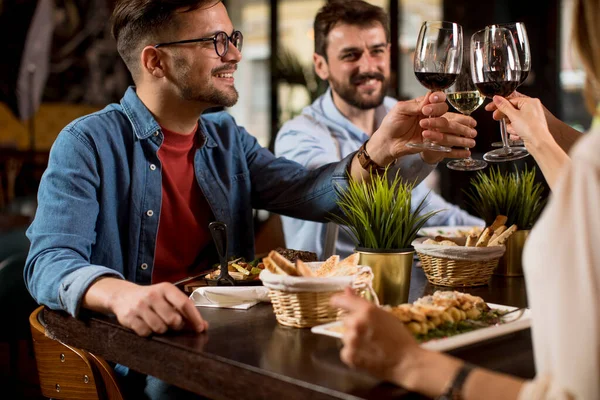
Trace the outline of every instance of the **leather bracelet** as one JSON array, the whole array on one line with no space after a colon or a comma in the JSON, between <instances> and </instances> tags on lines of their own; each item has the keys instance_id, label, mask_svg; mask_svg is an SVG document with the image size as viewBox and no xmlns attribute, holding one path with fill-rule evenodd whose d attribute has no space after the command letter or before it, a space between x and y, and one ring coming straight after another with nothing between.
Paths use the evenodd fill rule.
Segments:
<instances>
[{"instance_id":1,"label":"leather bracelet","mask_svg":"<svg viewBox=\"0 0 600 400\"><path fill-rule=\"evenodd\" d=\"M453 380L448 388L443 395L439 396L436 400L458 400L462 399L462 389L465 382L471 372L475 367L474 365L465 362L456 374Z\"/></svg>"},{"instance_id":2,"label":"leather bracelet","mask_svg":"<svg viewBox=\"0 0 600 400\"><path fill-rule=\"evenodd\" d=\"M369 155L366 149L366 146L369 140L367 140L362 144L357 153L358 160L362 168L370 172L373 171L380 173L380 172L384 172L386 168L379 165L372 160Z\"/></svg>"}]
</instances>

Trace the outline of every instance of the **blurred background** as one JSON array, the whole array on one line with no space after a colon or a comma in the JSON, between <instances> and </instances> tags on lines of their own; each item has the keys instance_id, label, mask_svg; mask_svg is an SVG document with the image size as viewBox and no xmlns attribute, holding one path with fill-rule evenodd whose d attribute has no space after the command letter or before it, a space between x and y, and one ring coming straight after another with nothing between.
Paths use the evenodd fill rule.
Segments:
<instances>
[{"instance_id":1,"label":"blurred background","mask_svg":"<svg viewBox=\"0 0 600 400\"><path fill-rule=\"evenodd\" d=\"M76 117L101 109L109 103L119 101L131 81L127 70L118 56L108 23L114 0L0 0L0 24L2 55L0 67L0 195L0 306L5 327L14 325L14 319L26 314L29 300L15 301L15 296L24 295L22 281L5 274L6 259L23 258L28 246L24 232L35 212L37 186L47 163L50 148L60 130ZM392 44L391 60L393 83L390 95L400 99L423 95L425 90L414 77L412 66L413 51L421 23L426 20L447 20L457 22L463 26L465 38L490 23L522 21L526 24L532 53L532 71L520 91L530 96L539 97L549 110L566 122L582 131L590 127L591 117L585 108L581 93L585 78L574 55L570 37L572 29L572 0L370 0L389 12ZM227 111L265 146L271 147L278 128L324 91L325 85L316 78L312 66L313 42L313 18L325 0L224 0L235 27L244 33L243 59L236 74L236 85L240 93L239 102ZM0 335L0 374L2 382L15 387L20 398L37 396L35 366L28 343L27 329L9 328ZM463 191L474 173L450 171L441 163L430 186L447 199L468 209ZM499 126L482 107L473 115L478 121L479 138L473 155L478 158L499 138ZM257 213L257 252L261 252L262 243L271 248L275 242L281 239L267 214ZM503 163L502 169L522 168L535 163L530 157L517 163Z\"/></svg>"}]
</instances>

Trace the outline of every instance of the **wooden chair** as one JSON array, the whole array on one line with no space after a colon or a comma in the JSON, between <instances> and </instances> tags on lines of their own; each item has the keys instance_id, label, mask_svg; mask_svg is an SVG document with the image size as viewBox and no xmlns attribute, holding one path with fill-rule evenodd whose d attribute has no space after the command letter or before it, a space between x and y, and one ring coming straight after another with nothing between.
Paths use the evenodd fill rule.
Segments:
<instances>
[{"instance_id":1,"label":"wooden chair","mask_svg":"<svg viewBox=\"0 0 600 400\"><path fill-rule=\"evenodd\" d=\"M41 320L41 312L44 307L40 306L31 314L29 318L42 395L49 398L58 399L79 399L84 400L93 399L122 400L123 396L119 388L114 372L105 360L86 351L69 346L46 336L44 327Z\"/></svg>"}]
</instances>

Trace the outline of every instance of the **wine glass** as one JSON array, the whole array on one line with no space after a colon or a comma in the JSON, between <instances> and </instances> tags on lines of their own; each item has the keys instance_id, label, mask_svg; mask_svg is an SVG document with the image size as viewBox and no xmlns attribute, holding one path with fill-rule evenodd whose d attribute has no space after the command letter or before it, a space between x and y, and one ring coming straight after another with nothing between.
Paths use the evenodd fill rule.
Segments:
<instances>
[{"instance_id":1,"label":"wine glass","mask_svg":"<svg viewBox=\"0 0 600 400\"><path fill-rule=\"evenodd\" d=\"M516 44L521 66L521 75L519 85L522 85L527 78L531 69L531 55L527 32L524 23L520 22L516 22L512 23L507 23L490 25L509 29L513 35ZM509 145L514 146L522 146L523 144L522 140L513 141L509 140ZM491 144L494 147L503 147L503 142L495 142Z\"/></svg>"},{"instance_id":2,"label":"wine glass","mask_svg":"<svg viewBox=\"0 0 600 400\"><path fill-rule=\"evenodd\" d=\"M469 52L467 48L463 58L463 67L458 77L452 86L445 91L449 103L459 112L464 115L469 115L483 104L484 98L473 83L469 69ZM461 171L474 171L484 169L488 164L482 160L476 160L470 157L451 161L446 164L448 168ZM469 150L469 148L464 149Z\"/></svg>"},{"instance_id":3,"label":"wine glass","mask_svg":"<svg viewBox=\"0 0 600 400\"><path fill-rule=\"evenodd\" d=\"M471 72L474 83L481 94L489 98L498 95L505 97L509 96L519 85L521 69L517 47L510 30L502 27L490 26L473 34L471 41ZM529 155L525 147L510 147L504 119L500 121L503 147L483 154L484 161L499 162L512 161L523 158Z\"/></svg>"},{"instance_id":4,"label":"wine glass","mask_svg":"<svg viewBox=\"0 0 600 400\"><path fill-rule=\"evenodd\" d=\"M441 91L453 84L461 69L463 50L463 38L462 27L455 23L443 21L427 21L422 24L416 46L414 60L414 73L421 84L431 91ZM427 150L443 152L450 152L451 148L432 143L425 139L422 143L410 143L406 146Z\"/></svg>"}]
</instances>

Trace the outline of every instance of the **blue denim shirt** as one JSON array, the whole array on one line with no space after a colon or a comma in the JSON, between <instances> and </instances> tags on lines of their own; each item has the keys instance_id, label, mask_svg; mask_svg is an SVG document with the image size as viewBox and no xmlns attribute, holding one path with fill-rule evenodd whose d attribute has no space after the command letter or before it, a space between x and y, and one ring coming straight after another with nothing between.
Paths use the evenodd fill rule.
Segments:
<instances>
[{"instance_id":1,"label":"blue denim shirt","mask_svg":"<svg viewBox=\"0 0 600 400\"><path fill-rule=\"evenodd\" d=\"M48 167L43 176L38 193L39 204L35 219L27 232L31 246L24 273L25 280L30 292L39 303L77 315L85 290L100 276L111 275L144 285L150 285L161 206L161 163L157 154L164 138L159 125L138 97L134 88L129 88L120 103L109 105L103 110L76 120L62 130L51 149ZM216 219L228 225L229 255L254 258L254 246L252 208L263 209L294 217L322 221L332 212L337 212L335 187L346 187L348 168L352 155L340 162L315 170L307 170L295 162L274 156L224 112L203 116L199 122L202 140L195 154L194 164L197 181ZM175 232L183 236L187 232Z\"/></svg>"},{"instance_id":2,"label":"blue denim shirt","mask_svg":"<svg viewBox=\"0 0 600 400\"><path fill-rule=\"evenodd\" d=\"M353 153L370 137L350 121L335 107L330 89L304 110L301 115L285 123L278 133L275 146L275 154L298 162L308 168L313 169L329 163L338 161ZM445 210L430 219L425 226L448 225L484 225L484 221L467 213L430 190L425 184L421 183L416 186L412 193L412 205L413 211L423 199L427 198L424 213L436 210ZM282 222L287 247L316 252L322 259L326 233L325 224L283 217ZM418 183L428 175L436 166L424 163L418 154L400 158L396 166L404 178ZM340 229L336 246L336 254L346 256L352 253L355 247L351 237L344 229ZM386 97L383 104L375 109L375 120L377 128L397 101L390 97Z\"/></svg>"}]
</instances>

